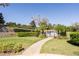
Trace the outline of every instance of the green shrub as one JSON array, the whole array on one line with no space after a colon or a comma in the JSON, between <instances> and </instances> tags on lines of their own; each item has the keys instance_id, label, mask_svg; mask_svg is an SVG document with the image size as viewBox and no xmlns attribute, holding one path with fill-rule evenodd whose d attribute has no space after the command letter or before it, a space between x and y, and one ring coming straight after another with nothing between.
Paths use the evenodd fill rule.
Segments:
<instances>
[{"instance_id":1,"label":"green shrub","mask_svg":"<svg viewBox=\"0 0 79 59\"><path fill-rule=\"evenodd\" d=\"M6 54L11 53L16 53L20 52L24 50L24 48L26 48L32 44L38 41L39 40L41 40L41 38L33 37L6 37L4 38L0 38L0 53L8 53Z\"/></svg>"},{"instance_id":2,"label":"green shrub","mask_svg":"<svg viewBox=\"0 0 79 59\"><path fill-rule=\"evenodd\" d=\"M66 36L66 32L61 32L60 35L62 36Z\"/></svg>"},{"instance_id":3,"label":"green shrub","mask_svg":"<svg viewBox=\"0 0 79 59\"><path fill-rule=\"evenodd\" d=\"M0 44L0 52L5 53L12 52L13 50L14 44L5 44L3 42L1 46Z\"/></svg>"},{"instance_id":4,"label":"green shrub","mask_svg":"<svg viewBox=\"0 0 79 59\"><path fill-rule=\"evenodd\" d=\"M46 35L45 34L41 34L40 33L39 38L46 38Z\"/></svg>"},{"instance_id":5,"label":"green shrub","mask_svg":"<svg viewBox=\"0 0 79 59\"><path fill-rule=\"evenodd\" d=\"M79 45L79 32L70 32L70 42L73 44Z\"/></svg>"},{"instance_id":6,"label":"green shrub","mask_svg":"<svg viewBox=\"0 0 79 59\"><path fill-rule=\"evenodd\" d=\"M37 32L19 32L16 34L20 37L24 37L31 36L38 36L40 34Z\"/></svg>"},{"instance_id":7,"label":"green shrub","mask_svg":"<svg viewBox=\"0 0 79 59\"><path fill-rule=\"evenodd\" d=\"M17 28L13 30L16 32L30 32L32 30L28 30Z\"/></svg>"},{"instance_id":8,"label":"green shrub","mask_svg":"<svg viewBox=\"0 0 79 59\"><path fill-rule=\"evenodd\" d=\"M5 44L3 42L1 46L0 44L0 53L13 53L20 52L23 47L22 48L22 44L17 43L19 44L15 43L16 44L7 44L9 43Z\"/></svg>"},{"instance_id":9,"label":"green shrub","mask_svg":"<svg viewBox=\"0 0 79 59\"><path fill-rule=\"evenodd\" d=\"M20 52L20 51L22 48L22 44L16 44L13 49L15 52L16 54L16 52Z\"/></svg>"}]
</instances>

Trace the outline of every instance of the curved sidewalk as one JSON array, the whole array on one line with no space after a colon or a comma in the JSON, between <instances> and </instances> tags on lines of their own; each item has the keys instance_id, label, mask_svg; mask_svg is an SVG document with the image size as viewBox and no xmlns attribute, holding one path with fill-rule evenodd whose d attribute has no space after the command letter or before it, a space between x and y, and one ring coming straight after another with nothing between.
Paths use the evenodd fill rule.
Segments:
<instances>
[{"instance_id":1,"label":"curved sidewalk","mask_svg":"<svg viewBox=\"0 0 79 59\"><path fill-rule=\"evenodd\" d=\"M26 56L35 55L40 55L40 51L43 44L49 40L53 39L51 38L53 37L49 37L44 39L43 39L35 43L25 50L25 51L21 54L25 56L26 54Z\"/></svg>"}]
</instances>

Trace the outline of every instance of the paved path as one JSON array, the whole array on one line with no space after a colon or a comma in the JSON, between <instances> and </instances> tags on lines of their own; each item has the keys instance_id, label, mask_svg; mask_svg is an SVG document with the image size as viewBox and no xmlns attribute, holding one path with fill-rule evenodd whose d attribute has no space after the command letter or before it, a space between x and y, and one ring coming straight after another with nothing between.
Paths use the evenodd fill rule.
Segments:
<instances>
[{"instance_id":1,"label":"paved path","mask_svg":"<svg viewBox=\"0 0 79 59\"><path fill-rule=\"evenodd\" d=\"M51 38L53 37L49 37L47 38L42 40L35 43L25 50L22 54L23 55L29 56L32 55L40 55L40 51L43 44L49 40L53 39Z\"/></svg>"}]
</instances>

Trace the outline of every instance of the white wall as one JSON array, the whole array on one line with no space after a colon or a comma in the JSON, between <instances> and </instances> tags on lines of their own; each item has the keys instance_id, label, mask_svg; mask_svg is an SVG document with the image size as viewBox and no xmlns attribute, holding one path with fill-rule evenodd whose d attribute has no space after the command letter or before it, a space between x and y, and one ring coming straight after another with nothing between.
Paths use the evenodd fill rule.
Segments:
<instances>
[{"instance_id":1,"label":"white wall","mask_svg":"<svg viewBox=\"0 0 79 59\"><path fill-rule=\"evenodd\" d=\"M59 35L55 32L49 32L51 33L46 32L46 36L48 37L52 36L53 37L57 37Z\"/></svg>"}]
</instances>

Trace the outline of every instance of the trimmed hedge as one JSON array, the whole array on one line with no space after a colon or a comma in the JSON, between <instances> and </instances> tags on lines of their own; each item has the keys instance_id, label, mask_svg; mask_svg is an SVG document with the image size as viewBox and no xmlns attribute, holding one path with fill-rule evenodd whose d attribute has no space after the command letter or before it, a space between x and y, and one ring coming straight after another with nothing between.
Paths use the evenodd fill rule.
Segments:
<instances>
[{"instance_id":1,"label":"trimmed hedge","mask_svg":"<svg viewBox=\"0 0 79 59\"><path fill-rule=\"evenodd\" d=\"M33 36L38 36L39 34L39 32L17 32L17 36L22 37Z\"/></svg>"},{"instance_id":2,"label":"trimmed hedge","mask_svg":"<svg viewBox=\"0 0 79 59\"><path fill-rule=\"evenodd\" d=\"M76 45L79 45L79 32L70 32L70 41L69 42Z\"/></svg>"},{"instance_id":3,"label":"trimmed hedge","mask_svg":"<svg viewBox=\"0 0 79 59\"><path fill-rule=\"evenodd\" d=\"M16 32L30 32L31 30L20 29L18 28L13 30Z\"/></svg>"}]
</instances>

